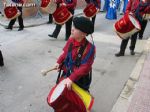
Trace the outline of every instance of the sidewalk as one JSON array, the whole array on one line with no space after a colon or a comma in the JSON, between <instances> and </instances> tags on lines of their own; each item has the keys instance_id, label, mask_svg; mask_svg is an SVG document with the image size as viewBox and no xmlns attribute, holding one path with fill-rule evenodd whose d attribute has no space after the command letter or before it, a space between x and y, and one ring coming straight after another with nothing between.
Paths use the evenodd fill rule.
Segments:
<instances>
[{"instance_id":1,"label":"sidewalk","mask_svg":"<svg viewBox=\"0 0 150 112\"><path fill-rule=\"evenodd\" d=\"M48 14L46 14L44 15L40 16L42 15L37 15L33 17L25 18L24 20L24 24L25 28L30 27L32 27L42 25L47 23L48 21L48 17L49 19ZM1 16L0 17L0 25L6 27L9 23L9 19L8 21L5 17ZM78 15L82 14L83 10L81 9L76 9L75 12L74 16L78 16ZM18 22L15 22L14 28L18 27Z\"/></svg>"},{"instance_id":2,"label":"sidewalk","mask_svg":"<svg viewBox=\"0 0 150 112\"><path fill-rule=\"evenodd\" d=\"M116 103L113 107L112 111L110 112L150 112L150 78L150 44L150 39L148 39L144 49L143 53L141 57L138 61L130 77L125 86Z\"/></svg>"}]
</instances>

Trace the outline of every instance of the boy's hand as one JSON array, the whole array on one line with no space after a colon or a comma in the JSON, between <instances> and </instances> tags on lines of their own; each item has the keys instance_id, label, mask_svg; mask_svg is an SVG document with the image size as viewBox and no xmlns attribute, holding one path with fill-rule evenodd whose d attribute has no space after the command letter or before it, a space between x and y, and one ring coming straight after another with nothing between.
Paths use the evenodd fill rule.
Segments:
<instances>
[{"instance_id":1,"label":"boy's hand","mask_svg":"<svg viewBox=\"0 0 150 112\"><path fill-rule=\"evenodd\" d=\"M58 71L61 69L59 67L61 66L57 63L56 63L53 68L57 70Z\"/></svg>"},{"instance_id":2,"label":"boy's hand","mask_svg":"<svg viewBox=\"0 0 150 112\"><path fill-rule=\"evenodd\" d=\"M72 80L69 79L69 78L65 78L67 79L64 79L64 85L70 90L71 90L72 82L73 84Z\"/></svg>"}]
</instances>

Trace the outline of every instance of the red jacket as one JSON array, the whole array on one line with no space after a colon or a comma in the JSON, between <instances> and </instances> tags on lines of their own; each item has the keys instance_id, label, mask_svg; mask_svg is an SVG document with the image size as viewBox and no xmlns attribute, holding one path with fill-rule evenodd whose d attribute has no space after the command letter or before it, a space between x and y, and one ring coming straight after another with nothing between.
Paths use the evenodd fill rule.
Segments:
<instances>
[{"instance_id":1,"label":"red jacket","mask_svg":"<svg viewBox=\"0 0 150 112\"><path fill-rule=\"evenodd\" d=\"M101 5L100 0L85 0L87 4L91 3L95 3L94 4L99 10L101 6L100 3Z\"/></svg>"},{"instance_id":2,"label":"red jacket","mask_svg":"<svg viewBox=\"0 0 150 112\"><path fill-rule=\"evenodd\" d=\"M127 13L131 12L134 13L138 6L140 2L140 0L129 0L126 10L126 14ZM146 0L146 2L150 3L150 0ZM145 9L149 10L150 6L149 6ZM142 3L144 3L143 1Z\"/></svg>"},{"instance_id":3,"label":"red jacket","mask_svg":"<svg viewBox=\"0 0 150 112\"><path fill-rule=\"evenodd\" d=\"M65 3L67 8L70 9L74 10L75 9L77 4L77 0L70 0L70 2L67 1L69 0L56 0L56 3Z\"/></svg>"},{"instance_id":4,"label":"red jacket","mask_svg":"<svg viewBox=\"0 0 150 112\"><path fill-rule=\"evenodd\" d=\"M76 81L82 77L83 76L87 75L90 71L92 69L92 65L94 60L95 53L95 49L94 48L94 53L93 53L85 64L81 64L79 68L75 66L73 66L73 71L69 77L72 81ZM63 47L63 52L60 56L57 61L57 63L61 64L65 59L68 53L68 48L70 45L71 42L73 44L72 51L72 58L75 62L76 57L78 53L78 51L81 45L84 45L86 41L86 38L84 38L81 42L77 42L75 39L71 38L70 37L66 44L64 48ZM84 51L82 58L83 60L88 53L92 46L92 45L89 41L85 49L85 53ZM63 69L65 73L66 71L66 69L64 65Z\"/></svg>"}]
</instances>

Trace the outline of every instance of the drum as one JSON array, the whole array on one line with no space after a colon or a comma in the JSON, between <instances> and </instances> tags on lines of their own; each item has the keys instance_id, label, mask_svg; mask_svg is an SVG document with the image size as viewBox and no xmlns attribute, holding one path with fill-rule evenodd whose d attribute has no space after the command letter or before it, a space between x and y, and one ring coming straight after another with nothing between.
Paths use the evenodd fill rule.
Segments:
<instances>
[{"instance_id":1,"label":"drum","mask_svg":"<svg viewBox=\"0 0 150 112\"><path fill-rule=\"evenodd\" d=\"M64 84L64 80L62 80L59 84L54 87L53 87L48 96L47 101L50 106L53 107L56 112L85 112L89 112L91 109L93 105L94 101L94 99L89 93L82 89L74 83L72 85L72 90L68 90L65 86Z\"/></svg>"},{"instance_id":2,"label":"drum","mask_svg":"<svg viewBox=\"0 0 150 112\"><path fill-rule=\"evenodd\" d=\"M87 5L87 6L83 11L86 17L94 17L96 15L97 11L97 9L94 4L90 3L92 4Z\"/></svg>"},{"instance_id":3,"label":"drum","mask_svg":"<svg viewBox=\"0 0 150 112\"><path fill-rule=\"evenodd\" d=\"M72 16L71 12L69 11L68 10L65 6L60 6L60 7L56 9L57 10L53 13L53 17L55 22L56 23L61 25L67 22Z\"/></svg>"},{"instance_id":4,"label":"drum","mask_svg":"<svg viewBox=\"0 0 150 112\"><path fill-rule=\"evenodd\" d=\"M55 0L41 0L41 8L45 11L50 14L52 14L56 11L57 5L54 1Z\"/></svg>"},{"instance_id":5,"label":"drum","mask_svg":"<svg viewBox=\"0 0 150 112\"><path fill-rule=\"evenodd\" d=\"M4 13L6 17L7 18L11 20L12 19L14 19L18 17L21 13L17 8L18 7L12 6L11 7L9 6L4 8Z\"/></svg>"},{"instance_id":6,"label":"drum","mask_svg":"<svg viewBox=\"0 0 150 112\"><path fill-rule=\"evenodd\" d=\"M126 39L130 37L131 35L139 31L140 29L141 31L141 26L139 22L135 17L130 14L125 14L123 17L114 24L114 28L118 36L122 39Z\"/></svg>"}]
</instances>

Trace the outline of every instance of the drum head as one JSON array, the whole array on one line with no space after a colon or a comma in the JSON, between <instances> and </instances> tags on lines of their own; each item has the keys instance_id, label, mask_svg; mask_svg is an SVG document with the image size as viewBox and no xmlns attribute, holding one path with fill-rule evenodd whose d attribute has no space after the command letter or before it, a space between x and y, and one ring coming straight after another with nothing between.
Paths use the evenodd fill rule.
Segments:
<instances>
[{"instance_id":1,"label":"drum head","mask_svg":"<svg viewBox=\"0 0 150 112\"><path fill-rule=\"evenodd\" d=\"M50 99L50 103L54 102L62 93L65 87L64 82L65 81L63 81L59 83L53 92L51 98Z\"/></svg>"},{"instance_id":2,"label":"drum head","mask_svg":"<svg viewBox=\"0 0 150 112\"><path fill-rule=\"evenodd\" d=\"M135 27L136 28L140 30L141 28L140 24L136 18L135 18L131 15L129 15L129 18L132 23Z\"/></svg>"}]
</instances>

